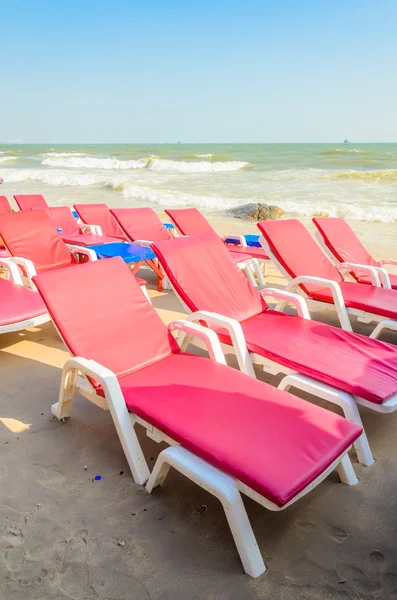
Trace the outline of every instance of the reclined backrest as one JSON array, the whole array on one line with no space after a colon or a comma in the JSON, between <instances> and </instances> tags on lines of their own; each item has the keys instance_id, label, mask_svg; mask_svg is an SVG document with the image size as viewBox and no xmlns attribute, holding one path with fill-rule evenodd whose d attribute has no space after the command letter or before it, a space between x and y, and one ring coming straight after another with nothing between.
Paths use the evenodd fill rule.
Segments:
<instances>
[{"instance_id":1,"label":"reclined backrest","mask_svg":"<svg viewBox=\"0 0 397 600\"><path fill-rule=\"evenodd\" d=\"M373 266L377 266L377 262L369 253L354 232L348 223L343 218L313 218L313 222L321 234L326 245L339 262L349 262Z\"/></svg>"},{"instance_id":2,"label":"reclined backrest","mask_svg":"<svg viewBox=\"0 0 397 600\"><path fill-rule=\"evenodd\" d=\"M82 221L87 224L98 225L101 227L103 235L112 236L116 236L122 239L125 239L125 235L122 230L115 217L111 214L108 206L104 203L98 203L94 204L75 204L74 207Z\"/></svg>"},{"instance_id":3,"label":"reclined backrest","mask_svg":"<svg viewBox=\"0 0 397 600\"><path fill-rule=\"evenodd\" d=\"M172 236L163 224L152 208L120 208L110 210L111 214L115 217L126 235L133 241L138 240L159 241L172 239Z\"/></svg>"},{"instance_id":4,"label":"reclined backrest","mask_svg":"<svg viewBox=\"0 0 397 600\"><path fill-rule=\"evenodd\" d=\"M94 360L113 371L118 376L137 370L179 351L179 346L150 303L146 299L128 268L120 257L78 265L74 268L42 273L35 277L34 281L47 307L48 311L60 332L72 355Z\"/></svg>"},{"instance_id":5,"label":"reclined backrest","mask_svg":"<svg viewBox=\"0 0 397 600\"><path fill-rule=\"evenodd\" d=\"M0 214L4 213L11 212L12 209L6 196L0 196Z\"/></svg>"},{"instance_id":6,"label":"reclined backrest","mask_svg":"<svg viewBox=\"0 0 397 600\"><path fill-rule=\"evenodd\" d=\"M230 257L229 252L219 237L214 232L197 236L175 238L171 240L153 243L152 247L171 283L180 297L192 312L199 310L206 310L234 318L240 322L260 313L267 309L267 305L259 293L240 270Z\"/></svg>"},{"instance_id":7,"label":"reclined backrest","mask_svg":"<svg viewBox=\"0 0 397 600\"><path fill-rule=\"evenodd\" d=\"M185 209L168 209L164 211L170 218L180 232L184 235L189 236L198 235L206 233L215 233L215 231L207 220L197 208L187 208Z\"/></svg>"},{"instance_id":8,"label":"reclined backrest","mask_svg":"<svg viewBox=\"0 0 397 600\"><path fill-rule=\"evenodd\" d=\"M48 208L48 204L44 198L41 194L19 194L13 196L16 201L20 210L22 211L41 210Z\"/></svg>"},{"instance_id":9,"label":"reclined backrest","mask_svg":"<svg viewBox=\"0 0 397 600\"><path fill-rule=\"evenodd\" d=\"M291 278L304 275L313 276L341 282L343 278L337 268L325 254L311 235L301 222L295 218L290 220L264 221L257 223L259 230L269 245L270 250L287 272ZM309 295L310 292L310 285L305 284L301 286Z\"/></svg>"},{"instance_id":10,"label":"reclined backrest","mask_svg":"<svg viewBox=\"0 0 397 600\"><path fill-rule=\"evenodd\" d=\"M49 207L46 212L53 222L56 229L57 228L62 229L62 235L68 235L72 236L79 235L81 232L80 228L69 207L65 206L59 206L57 207Z\"/></svg>"},{"instance_id":11,"label":"reclined backrest","mask_svg":"<svg viewBox=\"0 0 397 600\"><path fill-rule=\"evenodd\" d=\"M12 256L26 258L33 262L37 272L44 270L57 268L69 265L75 262L73 256L56 231L53 223L45 211L35 210L26 212L21 211L2 215L0 221L0 235L6 247Z\"/></svg>"}]
</instances>

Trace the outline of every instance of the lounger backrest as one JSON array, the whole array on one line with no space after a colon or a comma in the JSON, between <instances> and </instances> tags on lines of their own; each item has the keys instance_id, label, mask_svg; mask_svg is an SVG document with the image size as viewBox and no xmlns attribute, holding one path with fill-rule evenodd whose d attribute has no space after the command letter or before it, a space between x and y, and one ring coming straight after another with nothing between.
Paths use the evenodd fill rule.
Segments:
<instances>
[{"instance_id":1,"label":"lounger backrest","mask_svg":"<svg viewBox=\"0 0 397 600\"><path fill-rule=\"evenodd\" d=\"M6 196L0 196L0 214L4 213L11 212L12 209Z\"/></svg>"},{"instance_id":2,"label":"lounger backrest","mask_svg":"<svg viewBox=\"0 0 397 600\"><path fill-rule=\"evenodd\" d=\"M313 222L319 231L326 245L339 262L349 262L373 266L377 266L377 262L369 253L354 232L348 223L343 218L313 218Z\"/></svg>"},{"instance_id":3,"label":"lounger backrest","mask_svg":"<svg viewBox=\"0 0 397 600\"><path fill-rule=\"evenodd\" d=\"M101 227L103 235L112 236L117 236L125 240L125 235L114 216L110 212L109 207L104 203L97 203L95 204L75 204L74 207L82 221L87 224L98 225Z\"/></svg>"},{"instance_id":4,"label":"lounger backrest","mask_svg":"<svg viewBox=\"0 0 397 600\"><path fill-rule=\"evenodd\" d=\"M52 207L48 208L46 212L53 222L56 229L62 229L61 235L67 235L72 236L79 235L81 232L80 228L69 207L65 206L60 206L56 207Z\"/></svg>"},{"instance_id":5,"label":"lounger backrest","mask_svg":"<svg viewBox=\"0 0 397 600\"><path fill-rule=\"evenodd\" d=\"M187 208L185 209L168 209L164 211L170 218L181 234L188 236L198 235L206 233L216 233L207 220L197 208Z\"/></svg>"},{"instance_id":6,"label":"lounger backrest","mask_svg":"<svg viewBox=\"0 0 397 600\"><path fill-rule=\"evenodd\" d=\"M146 299L128 268L120 257L78 265L74 268L42 273L35 277L34 281L47 307L48 311L60 332L72 355L94 360L113 371L118 376L137 370L179 351L179 346L150 303Z\"/></svg>"},{"instance_id":7,"label":"lounger backrest","mask_svg":"<svg viewBox=\"0 0 397 600\"><path fill-rule=\"evenodd\" d=\"M275 257L291 278L304 275L318 277L341 282L343 279L337 268L325 254L311 235L301 222L295 219L288 220L272 220L259 222L257 225L261 233L269 245L270 250ZM301 287L308 293L310 288L306 285Z\"/></svg>"},{"instance_id":8,"label":"lounger backrest","mask_svg":"<svg viewBox=\"0 0 397 600\"><path fill-rule=\"evenodd\" d=\"M179 296L192 312L199 310L207 310L231 317L241 322L266 310L267 306L259 293L240 270L230 257L229 251L218 236L213 233L198 236L174 238L173 240L154 243L152 247L171 283Z\"/></svg>"},{"instance_id":9,"label":"lounger backrest","mask_svg":"<svg viewBox=\"0 0 397 600\"><path fill-rule=\"evenodd\" d=\"M44 211L37 210L25 212L21 211L2 215L0 221L0 236L12 256L27 258L33 262L37 272L44 270L57 268L69 265L75 262L73 256L56 231L53 223L49 217Z\"/></svg>"},{"instance_id":10,"label":"lounger backrest","mask_svg":"<svg viewBox=\"0 0 397 600\"><path fill-rule=\"evenodd\" d=\"M48 208L48 204L44 198L41 194L19 194L13 196L16 201L20 210L22 211L41 210Z\"/></svg>"},{"instance_id":11,"label":"lounger backrest","mask_svg":"<svg viewBox=\"0 0 397 600\"><path fill-rule=\"evenodd\" d=\"M119 224L128 238L133 241L137 240L158 241L172 239L172 236L163 224L152 208L121 208L110 210L111 214L116 218Z\"/></svg>"}]
</instances>

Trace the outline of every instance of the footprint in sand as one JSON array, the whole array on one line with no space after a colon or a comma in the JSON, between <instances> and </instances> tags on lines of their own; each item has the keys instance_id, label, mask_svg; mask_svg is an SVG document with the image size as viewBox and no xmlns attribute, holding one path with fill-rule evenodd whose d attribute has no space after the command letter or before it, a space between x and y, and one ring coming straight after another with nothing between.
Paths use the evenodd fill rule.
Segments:
<instances>
[{"instance_id":1,"label":"footprint in sand","mask_svg":"<svg viewBox=\"0 0 397 600\"><path fill-rule=\"evenodd\" d=\"M60 571L60 588L63 593L74 600L79 600L83 598L88 585L89 575L87 561L87 541L88 531L81 530L68 540Z\"/></svg>"},{"instance_id":2,"label":"footprint in sand","mask_svg":"<svg viewBox=\"0 0 397 600\"><path fill-rule=\"evenodd\" d=\"M393 600L397 599L397 577L396 573L387 570L387 562L383 553L378 550L373 550L368 557L368 568L364 570L349 564L338 566L336 570L339 576L346 580L347 586L351 588L354 593L360 597L372 597L381 600Z\"/></svg>"},{"instance_id":3,"label":"footprint in sand","mask_svg":"<svg viewBox=\"0 0 397 600\"><path fill-rule=\"evenodd\" d=\"M337 544L342 544L352 536L348 533L342 528L325 522L324 525L324 530L327 536L334 540Z\"/></svg>"},{"instance_id":4,"label":"footprint in sand","mask_svg":"<svg viewBox=\"0 0 397 600\"><path fill-rule=\"evenodd\" d=\"M303 520L298 520L295 524L298 529L307 532L311 533L317 529L317 524L309 521Z\"/></svg>"}]
</instances>

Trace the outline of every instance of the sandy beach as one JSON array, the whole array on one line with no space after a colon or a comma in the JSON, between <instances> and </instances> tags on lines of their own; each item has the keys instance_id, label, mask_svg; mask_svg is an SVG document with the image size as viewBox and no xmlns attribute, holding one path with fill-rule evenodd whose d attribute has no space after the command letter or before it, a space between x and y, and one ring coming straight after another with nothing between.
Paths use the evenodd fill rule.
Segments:
<instances>
[{"instance_id":1,"label":"sandy beach","mask_svg":"<svg viewBox=\"0 0 397 600\"><path fill-rule=\"evenodd\" d=\"M362 408L361 412L376 461L372 469L360 466L352 452L352 459L360 484L350 488L340 483L335 472L313 492L284 512L271 513L248 499L244 501L269 572L255 580L244 575L220 504L211 496L175 472L171 473L164 487L150 495L142 488L134 484L109 413L101 410L79 396L75 400L73 416L64 423L51 418L50 407L57 399L62 366L69 356L51 323L37 328L0 337L0 444L3 449L0 458L0 598L6 600L251 600L259 598L278 600L310 600L371 598L385 600L397 599L397 569L395 496L397 492L397 473L395 465L397 415L379 415ZM142 269L140 274L149 280L149 292L154 306L166 323L185 314L173 292L157 292L154 278ZM220 233L250 231L255 232L255 225L214 219L213 223ZM149 440L140 429L140 438L149 464L153 464L162 447ZM270 268L268 282L282 287L285 283L277 270ZM332 311L313 315L336 325ZM275 384L279 381L257 369L257 377ZM354 330L369 334L369 326L357 323ZM189 350L200 353L199 349L191 346Z\"/></svg>"}]
</instances>

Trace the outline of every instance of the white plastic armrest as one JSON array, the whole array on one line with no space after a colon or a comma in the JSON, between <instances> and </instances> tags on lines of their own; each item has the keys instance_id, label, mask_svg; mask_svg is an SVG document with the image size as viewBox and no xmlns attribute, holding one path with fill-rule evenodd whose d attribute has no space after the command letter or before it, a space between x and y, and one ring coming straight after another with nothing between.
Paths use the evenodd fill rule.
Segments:
<instances>
[{"instance_id":1,"label":"white plastic armrest","mask_svg":"<svg viewBox=\"0 0 397 600\"><path fill-rule=\"evenodd\" d=\"M97 234L97 226L93 225L86 224L82 223L83 224L79 225L82 232L82 233L87 234L87 233L92 234Z\"/></svg>"},{"instance_id":2,"label":"white plastic armrest","mask_svg":"<svg viewBox=\"0 0 397 600\"><path fill-rule=\"evenodd\" d=\"M308 307L305 299L301 296L297 294L283 290L272 288L266 288L262 290L261 289L260 293L262 297L273 297L284 301L293 304L295 307L299 316L306 319L310 320L311 319ZM275 310L280 310L277 306Z\"/></svg>"},{"instance_id":3,"label":"white plastic armrest","mask_svg":"<svg viewBox=\"0 0 397 600\"><path fill-rule=\"evenodd\" d=\"M347 262L343 262L338 265L338 269L343 273L349 272L360 269L359 270L368 272L370 276L371 280L371 284L375 286L380 287L381 285L380 281L379 268L367 265L358 264Z\"/></svg>"},{"instance_id":4,"label":"white plastic armrest","mask_svg":"<svg viewBox=\"0 0 397 600\"><path fill-rule=\"evenodd\" d=\"M239 243L239 245L246 247L247 245L247 243L245 237L241 235L233 234L229 234L231 235L226 235L222 236L222 240L225 241L228 239L238 241Z\"/></svg>"},{"instance_id":5,"label":"white plastic armrest","mask_svg":"<svg viewBox=\"0 0 397 600\"><path fill-rule=\"evenodd\" d=\"M36 274L34 263L30 260L25 258L19 257L11 257L8 259L14 263L24 271L29 282L31 289L37 290L35 285L32 280L32 279Z\"/></svg>"},{"instance_id":6,"label":"white plastic armrest","mask_svg":"<svg viewBox=\"0 0 397 600\"><path fill-rule=\"evenodd\" d=\"M387 264L397 266L397 260L393 259L382 259L378 261L379 265Z\"/></svg>"},{"instance_id":7,"label":"white plastic armrest","mask_svg":"<svg viewBox=\"0 0 397 600\"><path fill-rule=\"evenodd\" d=\"M104 385L111 383L118 382L116 375L109 369L98 363L98 362L81 357L75 357L67 360L64 366L64 370L75 368L82 372L85 375L91 377L97 381L102 385Z\"/></svg>"},{"instance_id":8,"label":"white plastic armrest","mask_svg":"<svg viewBox=\"0 0 397 600\"><path fill-rule=\"evenodd\" d=\"M348 331L352 331L352 329L343 297L339 284L335 281L313 276L298 276L290 281L287 286L286 291L291 291L305 283L325 287L330 289L336 309L342 328Z\"/></svg>"},{"instance_id":9,"label":"white plastic armrest","mask_svg":"<svg viewBox=\"0 0 397 600\"><path fill-rule=\"evenodd\" d=\"M134 240L132 243L136 245L148 247L150 248L153 241L145 240Z\"/></svg>"},{"instance_id":10,"label":"white plastic armrest","mask_svg":"<svg viewBox=\"0 0 397 600\"><path fill-rule=\"evenodd\" d=\"M0 259L0 266L7 270L7 278L14 283L19 285L23 285L23 283L21 275L17 265L9 259Z\"/></svg>"},{"instance_id":11,"label":"white plastic armrest","mask_svg":"<svg viewBox=\"0 0 397 600\"><path fill-rule=\"evenodd\" d=\"M226 365L226 361L218 338L215 332L212 330L195 323L190 322L183 320L177 320L170 323L168 326L169 331L177 330L190 335L201 338L205 342L211 359L219 363Z\"/></svg>"},{"instance_id":12,"label":"white plastic armrest","mask_svg":"<svg viewBox=\"0 0 397 600\"><path fill-rule=\"evenodd\" d=\"M89 261L95 261L97 260L97 256L94 250L87 248L87 247L69 244L67 244L68 249L70 250L73 255L80 254L88 257Z\"/></svg>"},{"instance_id":13,"label":"white plastic armrest","mask_svg":"<svg viewBox=\"0 0 397 600\"><path fill-rule=\"evenodd\" d=\"M240 370L253 377L256 377L248 351L244 334L240 323L235 319L219 314L203 310L194 312L187 317L188 321L205 321L209 326L213 325L224 328L229 333L234 351L239 364Z\"/></svg>"}]
</instances>

